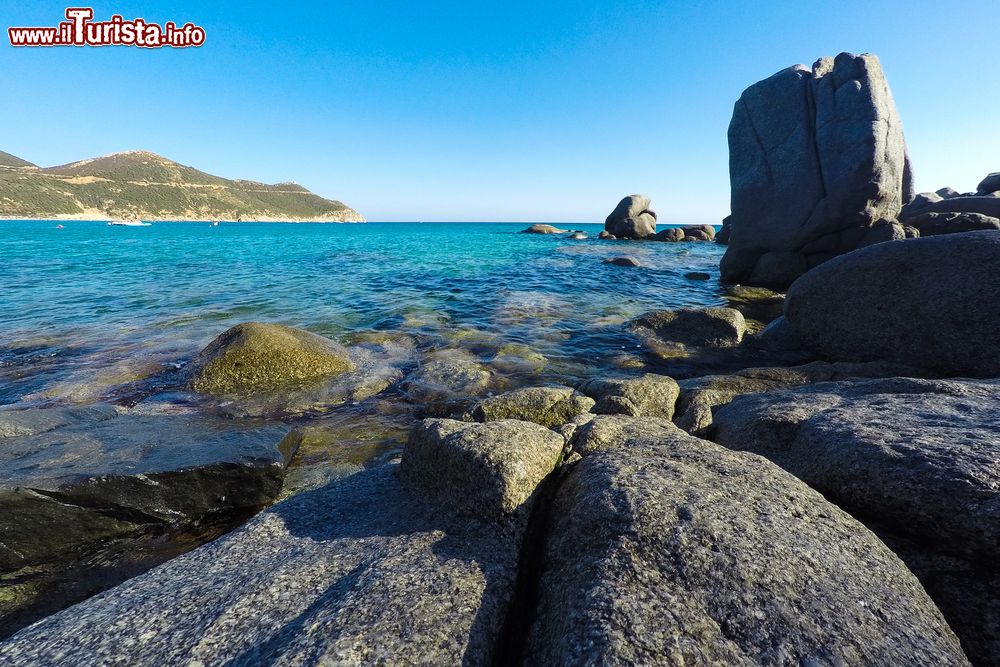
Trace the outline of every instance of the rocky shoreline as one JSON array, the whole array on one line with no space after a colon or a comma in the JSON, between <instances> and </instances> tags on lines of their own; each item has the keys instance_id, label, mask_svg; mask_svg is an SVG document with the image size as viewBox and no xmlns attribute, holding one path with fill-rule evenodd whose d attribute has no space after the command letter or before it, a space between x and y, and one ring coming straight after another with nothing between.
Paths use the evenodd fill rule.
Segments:
<instances>
[{"instance_id":1,"label":"rocky shoreline","mask_svg":"<svg viewBox=\"0 0 1000 667\"><path fill-rule=\"evenodd\" d=\"M339 342L286 326L249 322L227 330L150 394L121 405L0 409L2 576L29 583L34 573L74 566L104 542L195 530L223 520L233 531L139 574L134 570L75 594L80 603L59 612L39 604L47 589L24 584L2 602L22 614L0 646L2 664L505 664L988 665L1000 663L1000 342L1000 230L980 218L991 195L915 197L901 126L876 58L844 54L809 67L795 66L749 88L737 103L730 132L733 210L724 227L723 277L739 278L728 307L653 310L619 325L642 348L642 364L584 382L531 383L532 351L507 345L495 359L525 370L522 386L502 386L490 368L462 349L428 349L414 368L398 362L398 349L417 344L388 330ZM712 227L659 232L648 197L624 198L606 221L605 233L624 248L651 241L720 242ZM320 424L316 419L345 404L358 407L353 421L391 413L398 430L357 438L356 423ZM575 234L538 224L530 234ZM622 261L622 276L643 268Z\"/></svg>"}]
</instances>

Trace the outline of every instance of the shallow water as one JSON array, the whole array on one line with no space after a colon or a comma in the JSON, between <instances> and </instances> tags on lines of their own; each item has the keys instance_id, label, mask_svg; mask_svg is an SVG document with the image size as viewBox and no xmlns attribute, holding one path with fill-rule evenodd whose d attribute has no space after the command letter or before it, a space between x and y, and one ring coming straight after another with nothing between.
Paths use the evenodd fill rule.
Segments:
<instances>
[{"instance_id":1,"label":"shallow water","mask_svg":"<svg viewBox=\"0 0 1000 667\"><path fill-rule=\"evenodd\" d=\"M623 320L654 308L724 304L716 272L723 248L713 243L647 243L598 241L599 225L572 225L591 234L589 241L518 233L529 224L433 223L305 224L255 224L159 223L143 228L114 227L95 222L57 222L0 221L0 404L19 402L89 402L114 396L114 390L184 362L220 332L237 323L256 319L298 326L348 342L372 329L415 336L420 350L463 346L488 361L502 348L545 357L544 367L534 369L536 381L575 380L621 366L636 343L619 328ZM638 258L645 268L620 267L602 263L605 258L624 254ZM708 271L714 279L694 282L682 277L688 271Z\"/></svg>"}]
</instances>

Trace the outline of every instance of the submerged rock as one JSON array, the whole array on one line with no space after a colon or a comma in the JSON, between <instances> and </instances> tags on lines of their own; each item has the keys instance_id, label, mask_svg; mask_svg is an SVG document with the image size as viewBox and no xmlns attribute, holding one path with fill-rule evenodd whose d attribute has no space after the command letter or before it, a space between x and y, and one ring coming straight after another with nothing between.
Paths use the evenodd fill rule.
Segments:
<instances>
[{"instance_id":1,"label":"submerged rock","mask_svg":"<svg viewBox=\"0 0 1000 667\"><path fill-rule=\"evenodd\" d=\"M555 496L550 533L546 541L536 618L531 631L526 663L534 665L585 664L626 664L965 665L968 661L937 608L900 560L863 526L801 482L760 457L734 452L667 427L652 437L628 436L616 448L590 453L572 467Z\"/></svg>"},{"instance_id":2,"label":"submerged rock","mask_svg":"<svg viewBox=\"0 0 1000 667\"><path fill-rule=\"evenodd\" d=\"M983 231L909 240L904 243L881 244L838 257L813 270L795 282L786 296L785 317L803 347L827 359L855 361L886 360L957 376L992 377L1000 375L1000 339L996 336L1000 313L1000 273L994 269L1000 264L1000 231Z\"/></svg>"},{"instance_id":3,"label":"submerged rock","mask_svg":"<svg viewBox=\"0 0 1000 667\"><path fill-rule=\"evenodd\" d=\"M893 219L912 197L912 179L901 123L877 56L842 53L835 58L821 58L811 69L797 64L747 88L735 105L729 133L732 210L727 251L720 265L724 281L784 288L821 259L855 249L866 229L881 219Z\"/></svg>"},{"instance_id":4,"label":"submerged rock","mask_svg":"<svg viewBox=\"0 0 1000 667\"><path fill-rule=\"evenodd\" d=\"M472 355L462 350L442 350L429 356L406 381L407 394L412 401L424 405L430 414L443 415L457 409L487 390L493 375Z\"/></svg>"},{"instance_id":5,"label":"submerged rock","mask_svg":"<svg viewBox=\"0 0 1000 667\"><path fill-rule=\"evenodd\" d=\"M621 256L602 260L606 263L624 267L642 267L641 263L636 258L629 256Z\"/></svg>"},{"instance_id":6,"label":"submerged rock","mask_svg":"<svg viewBox=\"0 0 1000 667\"><path fill-rule=\"evenodd\" d=\"M752 451L770 459L876 529L911 540L920 547L900 555L919 564L913 569L921 574L947 614L971 606L983 611L971 624L966 612L948 618L976 664L996 664L1000 659L1000 639L980 635L982 618L1000 619L1000 599L991 596L1000 575L1000 444L1000 380L977 382L896 378L884 380L823 384L780 392L739 397L715 413L715 440L731 448ZM945 559L938 567L931 562L940 554L966 561L965 570L981 573L960 589L934 585L951 570Z\"/></svg>"},{"instance_id":7,"label":"submerged rock","mask_svg":"<svg viewBox=\"0 0 1000 667\"><path fill-rule=\"evenodd\" d=\"M495 659L498 639L514 589L525 520L521 515L495 522L455 516L443 507L423 502L401 486L395 465L383 465L362 472L318 490L306 492L273 506L234 532L79 605L41 621L0 644L0 663L24 665L54 664L76 666L115 663L134 665L193 664L217 665L282 664L309 665L360 664L489 664Z\"/></svg>"},{"instance_id":8,"label":"submerged rock","mask_svg":"<svg viewBox=\"0 0 1000 667\"><path fill-rule=\"evenodd\" d=\"M654 235L656 231L656 213L650 209L650 198L637 194L624 197L606 219L605 226L605 231L619 239L642 239Z\"/></svg>"},{"instance_id":9,"label":"submerged rock","mask_svg":"<svg viewBox=\"0 0 1000 667\"><path fill-rule=\"evenodd\" d=\"M528 387L481 400L475 404L467 416L469 421L485 422L512 419L527 421L551 428L557 427L570 421L578 415L586 413L594 406L594 400L567 387Z\"/></svg>"},{"instance_id":10,"label":"submerged rock","mask_svg":"<svg viewBox=\"0 0 1000 667\"><path fill-rule=\"evenodd\" d=\"M628 328L642 338L656 354L665 358L682 355L687 348L727 348L739 345L746 331L746 323L742 314L733 308L706 308L651 311L629 321Z\"/></svg>"},{"instance_id":11,"label":"submerged rock","mask_svg":"<svg viewBox=\"0 0 1000 667\"><path fill-rule=\"evenodd\" d=\"M400 471L401 478L413 492L448 509L485 518L499 517L517 512L528 502L543 479L555 468L563 451L564 440L561 435L538 424L514 420L505 420L482 423L469 423L446 419L427 419L415 427L404 450Z\"/></svg>"},{"instance_id":12,"label":"submerged rock","mask_svg":"<svg viewBox=\"0 0 1000 667\"><path fill-rule=\"evenodd\" d=\"M652 374L646 374L637 378L627 378L593 379L581 386L580 390L597 401L592 411L599 414L621 414L634 416L672 418L679 391L678 384L674 379L667 376Z\"/></svg>"},{"instance_id":13,"label":"submerged rock","mask_svg":"<svg viewBox=\"0 0 1000 667\"><path fill-rule=\"evenodd\" d=\"M300 329L273 324L250 322L232 327L214 340L200 353L194 364L193 388L200 393L217 395L265 392L294 386L347 372L352 368L346 349L333 341Z\"/></svg>"}]
</instances>

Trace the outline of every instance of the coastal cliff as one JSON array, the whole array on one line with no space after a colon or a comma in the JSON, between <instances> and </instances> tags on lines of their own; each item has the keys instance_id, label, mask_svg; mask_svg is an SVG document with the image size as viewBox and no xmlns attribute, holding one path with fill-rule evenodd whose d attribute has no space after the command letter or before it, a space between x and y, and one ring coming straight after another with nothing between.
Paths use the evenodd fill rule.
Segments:
<instances>
[{"instance_id":1,"label":"coastal cliff","mask_svg":"<svg viewBox=\"0 0 1000 667\"><path fill-rule=\"evenodd\" d=\"M209 174L146 151L129 151L44 169L7 153L0 153L0 218L73 219L99 220L129 218L180 221L364 222L364 217L340 201L325 199L294 183L267 184L246 180L231 180Z\"/></svg>"}]
</instances>

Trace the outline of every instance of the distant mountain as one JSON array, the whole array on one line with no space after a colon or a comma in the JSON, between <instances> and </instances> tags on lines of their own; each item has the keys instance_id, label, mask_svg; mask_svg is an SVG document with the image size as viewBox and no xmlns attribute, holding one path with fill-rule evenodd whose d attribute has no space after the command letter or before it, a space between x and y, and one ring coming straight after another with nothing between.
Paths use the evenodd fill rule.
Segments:
<instances>
[{"instance_id":1,"label":"distant mountain","mask_svg":"<svg viewBox=\"0 0 1000 667\"><path fill-rule=\"evenodd\" d=\"M364 217L339 201L325 199L294 183L270 185L248 180L231 180L208 174L146 151L129 151L54 167L40 168L12 155L0 151L0 218L59 218L104 219L137 218L145 220L307 221L364 222Z\"/></svg>"}]
</instances>

